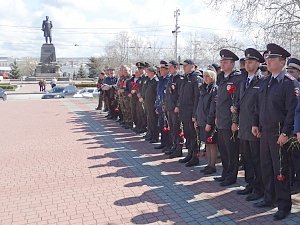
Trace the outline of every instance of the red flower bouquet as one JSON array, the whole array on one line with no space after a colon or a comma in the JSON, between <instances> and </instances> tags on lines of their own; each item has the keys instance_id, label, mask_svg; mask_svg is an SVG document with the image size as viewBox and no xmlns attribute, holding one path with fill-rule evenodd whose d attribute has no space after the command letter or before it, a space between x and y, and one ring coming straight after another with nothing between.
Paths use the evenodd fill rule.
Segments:
<instances>
[{"instance_id":1,"label":"red flower bouquet","mask_svg":"<svg viewBox=\"0 0 300 225\"><path fill-rule=\"evenodd\" d=\"M235 107L235 93L237 89L235 85L233 84L227 86L227 91L230 95L232 100L232 106ZM232 123L238 123L238 117L237 113L231 113L232 119Z\"/></svg>"}]
</instances>

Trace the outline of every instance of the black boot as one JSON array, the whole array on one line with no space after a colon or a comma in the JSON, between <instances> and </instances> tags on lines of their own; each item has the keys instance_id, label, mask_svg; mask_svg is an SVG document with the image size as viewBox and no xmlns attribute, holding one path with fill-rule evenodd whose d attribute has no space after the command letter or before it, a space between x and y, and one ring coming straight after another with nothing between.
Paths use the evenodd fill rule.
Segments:
<instances>
[{"instance_id":1,"label":"black boot","mask_svg":"<svg viewBox=\"0 0 300 225\"><path fill-rule=\"evenodd\" d=\"M176 145L174 145L170 148L171 149L167 151L166 150L165 155L171 155L176 149Z\"/></svg>"},{"instance_id":2,"label":"black boot","mask_svg":"<svg viewBox=\"0 0 300 225\"><path fill-rule=\"evenodd\" d=\"M192 159L185 164L186 167L190 167L194 166L199 165L199 157L198 159L197 155L193 155Z\"/></svg>"},{"instance_id":3,"label":"black boot","mask_svg":"<svg viewBox=\"0 0 300 225\"><path fill-rule=\"evenodd\" d=\"M172 159L178 157L182 157L182 145L179 144L176 148L174 152L168 156L170 157L168 158Z\"/></svg>"},{"instance_id":4,"label":"black boot","mask_svg":"<svg viewBox=\"0 0 300 225\"><path fill-rule=\"evenodd\" d=\"M189 148L188 150L188 153L186 157L182 159L181 159L177 162L181 163L185 163L189 162L192 158L192 152Z\"/></svg>"}]
</instances>

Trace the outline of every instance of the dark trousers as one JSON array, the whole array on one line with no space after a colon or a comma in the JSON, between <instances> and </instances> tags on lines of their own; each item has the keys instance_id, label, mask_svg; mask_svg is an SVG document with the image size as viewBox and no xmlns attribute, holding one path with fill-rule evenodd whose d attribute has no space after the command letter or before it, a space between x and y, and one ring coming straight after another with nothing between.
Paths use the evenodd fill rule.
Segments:
<instances>
[{"instance_id":1,"label":"dark trousers","mask_svg":"<svg viewBox=\"0 0 300 225\"><path fill-rule=\"evenodd\" d=\"M260 160L260 141L251 141L240 139L240 151L243 157L243 160L245 172L245 180L247 184L247 188L249 188L253 189L253 193L262 194L263 194L263 187L261 171Z\"/></svg>"},{"instance_id":2,"label":"dark trousers","mask_svg":"<svg viewBox=\"0 0 300 225\"><path fill-rule=\"evenodd\" d=\"M144 130L146 129L146 125L147 123L145 111L143 103L142 103L138 101L136 106L137 114L137 127L140 129Z\"/></svg>"},{"instance_id":3,"label":"dark trousers","mask_svg":"<svg viewBox=\"0 0 300 225\"><path fill-rule=\"evenodd\" d=\"M102 109L103 105L103 97L102 93L99 92L98 106L97 107L98 109Z\"/></svg>"},{"instance_id":4,"label":"dark trousers","mask_svg":"<svg viewBox=\"0 0 300 225\"><path fill-rule=\"evenodd\" d=\"M158 120L158 116L155 111L155 108L153 107L146 107L147 113L147 123L148 131L151 135L151 138L157 140L159 139L159 131ZM154 102L153 105L154 107Z\"/></svg>"},{"instance_id":5,"label":"dark trousers","mask_svg":"<svg viewBox=\"0 0 300 225\"><path fill-rule=\"evenodd\" d=\"M198 153L199 148L198 146L197 137L197 133L193 124L191 116L190 118L184 117L186 118L182 118L183 128L184 134L186 141L186 147L195 154Z\"/></svg>"},{"instance_id":6,"label":"dark trousers","mask_svg":"<svg viewBox=\"0 0 300 225\"><path fill-rule=\"evenodd\" d=\"M291 210L291 206L292 204L291 200L290 183L289 173L288 156L287 147L288 149L288 144L281 147L282 159L282 173L285 177L284 181L278 181L276 178L279 173L280 169L280 164L279 155L280 147L277 143L278 137L278 128L271 131L262 131L261 141L260 142L260 150L262 177L263 182L265 191L264 192L264 201L271 203L275 201L278 205L278 209L287 211Z\"/></svg>"},{"instance_id":7,"label":"dark trousers","mask_svg":"<svg viewBox=\"0 0 300 225\"><path fill-rule=\"evenodd\" d=\"M133 123L134 121L135 126L138 126L138 120L137 109L137 105L138 99L136 95L132 95L131 99L130 100L131 109L132 119Z\"/></svg>"},{"instance_id":8,"label":"dark trousers","mask_svg":"<svg viewBox=\"0 0 300 225\"><path fill-rule=\"evenodd\" d=\"M169 124L171 129L171 135L172 145L177 146L179 146L180 140L179 136L180 130L180 124L179 117L178 113L176 113L172 110L173 111L168 111Z\"/></svg>"},{"instance_id":9,"label":"dark trousers","mask_svg":"<svg viewBox=\"0 0 300 225\"><path fill-rule=\"evenodd\" d=\"M161 144L170 148L172 147L171 131L167 131L167 132L163 130L164 127L166 122L165 120L166 118L168 122L169 124L169 119L166 113L165 114L163 113L159 113L158 117L159 121L159 127L161 134ZM164 117L165 115L166 117L165 119ZM170 127L170 124L169 125Z\"/></svg>"},{"instance_id":10,"label":"dark trousers","mask_svg":"<svg viewBox=\"0 0 300 225\"><path fill-rule=\"evenodd\" d=\"M235 132L234 137L231 130L229 129L218 129L218 140L219 150L222 162L223 169L222 173L222 177L231 182L235 182L237 178L238 168L239 148L238 149L239 141L237 137L237 132Z\"/></svg>"}]
</instances>

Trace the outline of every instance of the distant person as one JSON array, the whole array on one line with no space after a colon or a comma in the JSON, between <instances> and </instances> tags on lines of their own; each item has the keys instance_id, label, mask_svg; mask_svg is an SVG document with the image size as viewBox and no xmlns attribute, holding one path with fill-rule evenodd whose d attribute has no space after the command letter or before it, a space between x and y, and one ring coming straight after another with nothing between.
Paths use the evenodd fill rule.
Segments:
<instances>
[{"instance_id":1,"label":"distant person","mask_svg":"<svg viewBox=\"0 0 300 225\"><path fill-rule=\"evenodd\" d=\"M40 80L38 83L40 92L44 91L43 90L43 80Z\"/></svg>"},{"instance_id":2,"label":"distant person","mask_svg":"<svg viewBox=\"0 0 300 225\"><path fill-rule=\"evenodd\" d=\"M42 83L42 91L45 92L46 90L47 81L44 79Z\"/></svg>"},{"instance_id":3,"label":"distant person","mask_svg":"<svg viewBox=\"0 0 300 225\"><path fill-rule=\"evenodd\" d=\"M50 83L52 88L54 88L55 87L57 83L57 79L54 77L51 82L52 83Z\"/></svg>"}]
</instances>

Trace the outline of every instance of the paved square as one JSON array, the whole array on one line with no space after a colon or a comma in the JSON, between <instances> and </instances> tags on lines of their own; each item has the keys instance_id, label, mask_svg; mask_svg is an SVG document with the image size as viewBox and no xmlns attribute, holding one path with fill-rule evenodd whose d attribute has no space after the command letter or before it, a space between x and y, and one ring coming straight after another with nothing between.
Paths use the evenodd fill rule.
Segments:
<instances>
[{"instance_id":1,"label":"paved square","mask_svg":"<svg viewBox=\"0 0 300 225\"><path fill-rule=\"evenodd\" d=\"M235 193L243 183L243 179L239 178L237 185L223 189L210 177L203 177L199 171L201 166L193 168L187 168L177 162L177 159L167 159L160 151L153 149L153 145L143 141L140 136L119 127L116 122L106 120L103 114L93 110L96 104L94 100L76 99L64 99L62 100L17 100L0 103L1 126L0 149L0 224L6 225L13 224L115 224L220 224L300 224L300 195L293 196L293 212L286 220L274 223L272 217L273 210L261 210L253 208L251 203L247 202Z\"/></svg>"}]
</instances>

